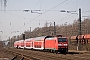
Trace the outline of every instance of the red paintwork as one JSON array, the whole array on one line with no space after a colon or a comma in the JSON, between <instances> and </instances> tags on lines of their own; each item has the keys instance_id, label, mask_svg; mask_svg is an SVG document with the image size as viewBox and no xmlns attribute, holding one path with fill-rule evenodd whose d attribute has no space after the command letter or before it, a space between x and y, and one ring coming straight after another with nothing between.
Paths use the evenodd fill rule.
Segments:
<instances>
[{"instance_id":1,"label":"red paintwork","mask_svg":"<svg viewBox=\"0 0 90 60\"><path fill-rule=\"evenodd\" d=\"M34 48L41 48L42 46L42 42L40 41L35 42L34 40Z\"/></svg>"},{"instance_id":2,"label":"red paintwork","mask_svg":"<svg viewBox=\"0 0 90 60\"><path fill-rule=\"evenodd\" d=\"M25 42L26 47L31 47L31 42L30 41L26 42L28 41Z\"/></svg>"},{"instance_id":3,"label":"red paintwork","mask_svg":"<svg viewBox=\"0 0 90 60\"><path fill-rule=\"evenodd\" d=\"M80 43L84 44L88 44L89 43L90 45L90 34L82 34L84 35L79 35L78 38L78 40L82 41ZM77 41L76 38L76 36L72 36L71 35L70 40L74 40Z\"/></svg>"},{"instance_id":4,"label":"red paintwork","mask_svg":"<svg viewBox=\"0 0 90 60\"><path fill-rule=\"evenodd\" d=\"M41 49L39 50L44 49L44 38L46 37L36 37L35 39L34 37L33 44L33 49Z\"/></svg>"},{"instance_id":5,"label":"red paintwork","mask_svg":"<svg viewBox=\"0 0 90 60\"><path fill-rule=\"evenodd\" d=\"M58 43L56 38L51 38L53 39L46 39L45 42L45 48L48 49L53 49L58 50Z\"/></svg>"},{"instance_id":6,"label":"red paintwork","mask_svg":"<svg viewBox=\"0 0 90 60\"><path fill-rule=\"evenodd\" d=\"M26 39L24 42L24 47L31 47L32 49L33 45L33 39Z\"/></svg>"},{"instance_id":7,"label":"red paintwork","mask_svg":"<svg viewBox=\"0 0 90 60\"><path fill-rule=\"evenodd\" d=\"M21 45L22 41L23 40L18 40L20 41L16 41L14 44L14 47L16 47L20 48L22 44Z\"/></svg>"},{"instance_id":8,"label":"red paintwork","mask_svg":"<svg viewBox=\"0 0 90 60\"><path fill-rule=\"evenodd\" d=\"M24 47L24 42L22 40L21 44L21 47Z\"/></svg>"},{"instance_id":9,"label":"red paintwork","mask_svg":"<svg viewBox=\"0 0 90 60\"><path fill-rule=\"evenodd\" d=\"M86 39L90 39L90 34L87 34L83 37Z\"/></svg>"}]
</instances>

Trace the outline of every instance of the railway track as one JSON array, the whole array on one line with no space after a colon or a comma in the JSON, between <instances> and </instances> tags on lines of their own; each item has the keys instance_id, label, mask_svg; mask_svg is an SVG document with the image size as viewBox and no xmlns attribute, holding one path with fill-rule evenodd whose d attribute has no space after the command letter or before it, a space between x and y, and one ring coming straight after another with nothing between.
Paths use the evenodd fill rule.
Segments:
<instances>
[{"instance_id":1,"label":"railway track","mask_svg":"<svg viewBox=\"0 0 90 60\"><path fill-rule=\"evenodd\" d=\"M4 52L8 53L7 52L10 54L13 54L15 56L11 59L14 60L18 59L17 58L21 60L40 60L40 59L33 56L27 55L20 52L14 51L10 49L9 51L9 49L5 49Z\"/></svg>"},{"instance_id":2,"label":"railway track","mask_svg":"<svg viewBox=\"0 0 90 60\"><path fill-rule=\"evenodd\" d=\"M12 49L14 48L10 49L6 49L3 51L10 53L14 55L15 56L11 59L14 60L61 60L59 59L64 60L82 60L82 59L86 60L90 60L89 55L90 57L90 54L84 54L86 53L82 54L78 54L76 53L77 54L73 53L69 54L71 53L63 54L56 54L45 52L38 51L30 50L16 49Z\"/></svg>"},{"instance_id":3,"label":"railway track","mask_svg":"<svg viewBox=\"0 0 90 60\"><path fill-rule=\"evenodd\" d=\"M25 59L26 60L60 60L60 57L58 56L56 57L57 54L50 53L46 52L36 51L26 50L16 49L12 49L8 50L9 49L5 50L6 53L8 51L8 53L12 53L14 56L12 60L17 59L17 57L21 58L21 60ZM52 54L53 54L53 55L52 56ZM66 59L66 58L65 57L65 59Z\"/></svg>"},{"instance_id":4,"label":"railway track","mask_svg":"<svg viewBox=\"0 0 90 60\"><path fill-rule=\"evenodd\" d=\"M54 55L53 58L50 54L42 53L41 51L41 53L37 51L36 50L34 54L34 50L33 52L31 52L27 50L23 50L17 49L19 50L13 49L9 49L11 50L5 50L13 54L14 55L16 56L11 60L18 58L16 57L19 56L21 57L18 57L22 59L21 60L25 59L26 60L47 60L48 59L55 60L56 58ZM59 60L58 57L57 59ZM40 53L40 54L39 55L39 53Z\"/></svg>"}]
</instances>

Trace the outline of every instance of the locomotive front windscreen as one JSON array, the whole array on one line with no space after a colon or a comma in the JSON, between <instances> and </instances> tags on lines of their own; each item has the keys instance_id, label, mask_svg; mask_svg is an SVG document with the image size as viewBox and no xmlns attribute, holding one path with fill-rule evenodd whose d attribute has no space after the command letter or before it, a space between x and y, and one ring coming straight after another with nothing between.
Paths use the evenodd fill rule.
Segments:
<instances>
[{"instance_id":1,"label":"locomotive front windscreen","mask_svg":"<svg viewBox=\"0 0 90 60\"><path fill-rule=\"evenodd\" d=\"M58 38L58 42L66 42L66 38Z\"/></svg>"}]
</instances>

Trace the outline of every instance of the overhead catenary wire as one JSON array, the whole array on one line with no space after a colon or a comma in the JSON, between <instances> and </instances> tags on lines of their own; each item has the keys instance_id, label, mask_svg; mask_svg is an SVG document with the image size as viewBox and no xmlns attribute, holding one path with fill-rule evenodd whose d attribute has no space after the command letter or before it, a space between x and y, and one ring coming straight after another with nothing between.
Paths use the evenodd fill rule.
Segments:
<instances>
[{"instance_id":1,"label":"overhead catenary wire","mask_svg":"<svg viewBox=\"0 0 90 60\"><path fill-rule=\"evenodd\" d=\"M83 13L87 13L90 12L90 10L86 11L81 12Z\"/></svg>"},{"instance_id":2,"label":"overhead catenary wire","mask_svg":"<svg viewBox=\"0 0 90 60\"><path fill-rule=\"evenodd\" d=\"M16 16L22 18L22 17L9 13L8 14ZM68 17L63 18L58 20L62 20L66 18L70 18ZM25 26L25 22L24 25L22 26ZM6 11L5 13L7 13ZM50 21L49 19L48 21ZM70 16L70 15L69 14L69 16ZM39 21L40 21L40 20L39 19ZM41 21L42 21L42 20L41 19ZM54 21L54 20L53 19L53 21ZM11 23L10 24L11 26ZM40 26L40 23L39 24Z\"/></svg>"},{"instance_id":3,"label":"overhead catenary wire","mask_svg":"<svg viewBox=\"0 0 90 60\"><path fill-rule=\"evenodd\" d=\"M4 13L15 16L20 18L32 20L33 19L23 17L18 15L17 15L7 12ZM90 11L84 11L81 13L86 13L90 12ZM71 14L72 14L72 13L71 12Z\"/></svg>"},{"instance_id":4,"label":"overhead catenary wire","mask_svg":"<svg viewBox=\"0 0 90 60\"><path fill-rule=\"evenodd\" d=\"M21 10L7 10L10 11L23 11ZM36 11L45 11L43 10L33 10ZM48 10L51 11L58 11L56 10ZM57 6L58 6L58 5L57 4Z\"/></svg>"},{"instance_id":5,"label":"overhead catenary wire","mask_svg":"<svg viewBox=\"0 0 90 60\"><path fill-rule=\"evenodd\" d=\"M23 11L23 12L27 10L28 11L48 11L44 9L45 10L41 9L24 9L22 10L5 10L7 11ZM59 10L48 10L51 11L61 11ZM4 10L0 10L3 11L4 11Z\"/></svg>"},{"instance_id":6,"label":"overhead catenary wire","mask_svg":"<svg viewBox=\"0 0 90 60\"><path fill-rule=\"evenodd\" d=\"M33 19L27 23L26 24L30 23L30 22L35 20L42 15L55 8L59 6L69 0L64 0L64 1L60 3L48 10L47 10ZM24 26L20 27L19 29L23 27Z\"/></svg>"},{"instance_id":7,"label":"overhead catenary wire","mask_svg":"<svg viewBox=\"0 0 90 60\"><path fill-rule=\"evenodd\" d=\"M7 10L10 11L24 11L22 10ZM51 11L59 11L57 10L48 10ZM18 17L20 17L19 15ZM36 11L37 11L37 10L36 9ZM44 11L44 10L43 9L43 11ZM12 15L12 14L11 13L11 15ZM17 16L17 15L16 14L16 16ZM22 17L21 16L21 18L22 18ZM25 17L25 19L26 19L26 18ZM30 22L31 22L31 21L30 20ZM25 24L24 23L24 25L25 25Z\"/></svg>"},{"instance_id":8,"label":"overhead catenary wire","mask_svg":"<svg viewBox=\"0 0 90 60\"><path fill-rule=\"evenodd\" d=\"M49 11L51 11L51 9L52 9L58 6L58 5L44 12L43 14ZM31 21L33 21L34 20L40 16L42 15L40 15L38 16ZM61 19L59 20L61 20L65 19L63 18ZM64 0L63 4L65 2ZM52 11L57 11L55 10L54 10ZM21 28L24 26L20 27ZM66 16L65 18L67 18ZM30 20L29 22L31 22ZM27 22L26 24L28 24ZM59 3L59 5L60 5L60 4ZM59 10L58 9L58 11L59 11ZM69 14L69 16L70 16L70 15Z\"/></svg>"},{"instance_id":9,"label":"overhead catenary wire","mask_svg":"<svg viewBox=\"0 0 90 60\"><path fill-rule=\"evenodd\" d=\"M22 18L26 19L26 18L19 16L9 13L9 14ZM69 17L66 17L58 20L62 20ZM85 11L88 12L90 11ZM25 22L24 25L25 27ZM5 13L7 13L6 11ZM69 16L70 16L70 15L69 14Z\"/></svg>"}]
</instances>

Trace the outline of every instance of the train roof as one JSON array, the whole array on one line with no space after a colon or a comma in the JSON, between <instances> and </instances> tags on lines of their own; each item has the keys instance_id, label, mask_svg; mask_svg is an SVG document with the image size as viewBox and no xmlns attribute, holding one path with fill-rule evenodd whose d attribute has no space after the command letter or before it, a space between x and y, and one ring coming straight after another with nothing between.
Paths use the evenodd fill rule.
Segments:
<instances>
[{"instance_id":1,"label":"train roof","mask_svg":"<svg viewBox=\"0 0 90 60\"><path fill-rule=\"evenodd\" d=\"M42 37L37 37L33 39L36 40L44 40L45 38L49 38L53 36L40 36Z\"/></svg>"},{"instance_id":2,"label":"train roof","mask_svg":"<svg viewBox=\"0 0 90 60\"><path fill-rule=\"evenodd\" d=\"M50 37L45 39L51 40L57 38L67 38L65 37Z\"/></svg>"},{"instance_id":3,"label":"train roof","mask_svg":"<svg viewBox=\"0 0 90 60\"><path fill-rule=\"evenodd\" d=\"M29 41L35 38L28 38L30 39L25 39L25 41Z\"/></svg>"},{"instance_id":4,"label":"train roof","mask_svg":"<svg viewBox=\"0 0 90 60\"><path fill-rule=\"evenodd\" d=\"M45 38L47 36L40 36L42 37L37 37L33 39L35 40L40 40Z\"/></svg>"},{"instance_id":5,"label":"train roof","mask_svg":"<svg viewBox=\"0 0 90 60\"><path fill-rule=\"evenodd\" d=\"M16 42L20 42L25 40L17 40L19 41L14 41Z\"/></svg>"},{"instance_id":6,"label":"train roof","mask_svg":"<svg viewBox=\"0 0 90 60\"><path fill-rule=\"evenodd\" d=\"M56 37L59 38L68 38L66 37Z\"/></svg>"}]
</instances>

